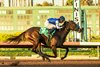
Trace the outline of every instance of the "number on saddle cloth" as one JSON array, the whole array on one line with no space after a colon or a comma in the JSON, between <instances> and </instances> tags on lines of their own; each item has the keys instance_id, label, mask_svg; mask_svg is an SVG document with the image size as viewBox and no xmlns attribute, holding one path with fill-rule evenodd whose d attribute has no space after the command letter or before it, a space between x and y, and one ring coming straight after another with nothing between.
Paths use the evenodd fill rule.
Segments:
<instances>
[{"instance_id":1,"label":"number on saddle cloth","mask_svg":"<svg viewBox=\"0 0 100 67\"><path fill-rule=\"evenodd\" d=\"M41 26L39 33L42 34L43 34L48 37L48 33L50 31L46 28L44 27L42 28ZM50 34L52 35L57 31L55 30Z\"/></svg>"},{"instance_id":2,"label":"number on saddle cloth","mask_svg":"<svg viewBox=\"0 0 100 67\"><path fill-rule=\"evenodd\" d=\"M56 21L60 20L56 18L50 18L48 19L49 23L56 25Z\"/></svg>"},{"instance_id":3,"label":"number on saddle cloth","mask_svg":"<svg viewBox=\"0 0 100 67\"><path fill-rule=\"evenodd\" d=\"M44 27L42 28L41 26L40 31L40 32L38 33L43 34L48 37L48 29Z\"/></svg>"}]
</instances>

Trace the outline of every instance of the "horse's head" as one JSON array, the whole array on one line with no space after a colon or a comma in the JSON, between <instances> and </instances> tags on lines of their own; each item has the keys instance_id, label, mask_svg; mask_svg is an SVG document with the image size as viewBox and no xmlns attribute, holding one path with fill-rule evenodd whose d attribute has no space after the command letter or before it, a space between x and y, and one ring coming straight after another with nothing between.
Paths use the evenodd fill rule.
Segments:
<instances>
[{"instance_id":1,"label":"horse's head","mask_svg":"<svg viewBox=\"0 0 100 67\"><path fill-rule=\"evenodd\" d=\"M80 32L78 33L82 32L82 30L84 29L80 28L80 26L73 21L68 21L66 25L66 29L70 29L69 30Z\"/></svg>"}]
</instances>

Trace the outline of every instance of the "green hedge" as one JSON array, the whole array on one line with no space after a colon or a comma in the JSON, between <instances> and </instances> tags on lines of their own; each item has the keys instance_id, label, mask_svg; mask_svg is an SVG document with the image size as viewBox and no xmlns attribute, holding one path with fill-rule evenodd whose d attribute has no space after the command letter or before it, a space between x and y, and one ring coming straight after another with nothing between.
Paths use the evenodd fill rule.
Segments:
<instances>
[{"instance_id":1,"label":"green hedge","mask_svg":"<svg viewBox=\"0 0 100 67\"><path fill-rule=\"evenodd\" d=\"M100 42L100 36L98 35L99 36L94 35L96 36L92 36L91 41L92 42Z\"/></svg>"},{"instance_id":2,"label":"green hedge","mask_svg":"<svg viewBox=\"0 0 100 67\"><path fill-rule=\"evenodd\" d=\"M22 32L18 32L14 33L0 33L0 41L4 41L13 36L16 36L20 34Z\"/></svg>"},{"instance_id":3,"label":"green hedge","mask_svg":"<svg viewBox=\"0 0 100 67\"><path fill-rule=\"evenodd\" d=\"M19 49L21 48L12 49L14 48L0 48L0 56L30 56L35 53L31 52L31 50L26 50L28 49L23 50L23 48ZM80 52L76 51L77 52L71 52L71 51L67 54L70 55L89 55L96 56L97 55L96 52L97 54L96 49L92 49L92 47L90 51L84 51ZM17 32L15 33L0 33L0 41L4 41L8 38L10 38L10 37L19 35L21 32ZM91 41L94 42L100 42L100 36L92 36L92 37ZM44 51L45 52L48 54L53 55L52 51L50 50L46 51L48 50ZM61 56L63 56L65 52L66 51L61 51ZM59 51L59 50L58 49L58 51ZM92 50L92 51L91 52L91 50Z\"/></svg>"}]
</instances>

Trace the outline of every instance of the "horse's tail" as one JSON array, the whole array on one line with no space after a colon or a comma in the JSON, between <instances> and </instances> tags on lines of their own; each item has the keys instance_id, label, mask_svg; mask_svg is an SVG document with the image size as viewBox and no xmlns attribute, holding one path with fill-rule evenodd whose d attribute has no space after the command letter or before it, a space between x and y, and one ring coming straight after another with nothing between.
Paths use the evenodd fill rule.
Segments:
<instances>
[{"instance_id":1,"label":"horse's tail","mask_svg":"<svg viewBox=\"0 0 100 67\"><path fill-rule=\"evenodd\" d=\"M12 37L7 39L6 41L10 43L13 42L14 44L18 44L19 42L24 40L25 38L25 32L21 33L20 35L16 36L12 36Z\"/></svg>"}]
</instances>

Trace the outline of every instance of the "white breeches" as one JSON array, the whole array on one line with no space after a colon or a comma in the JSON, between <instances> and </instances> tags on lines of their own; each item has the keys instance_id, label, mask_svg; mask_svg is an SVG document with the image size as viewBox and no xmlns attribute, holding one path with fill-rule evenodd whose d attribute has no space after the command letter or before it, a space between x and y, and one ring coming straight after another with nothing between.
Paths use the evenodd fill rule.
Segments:
<instances>
[{"instance_id":1,"label":"white breeches","mask_svg":"<svg viewBox=\"0 0 100 67\"><path fill-rule=\"evenodd\" d=\"M56 28L56 25L52 24L50 24L47 20L45 23L45 27L49 29Z\"/></svg>"}]
</instances>

